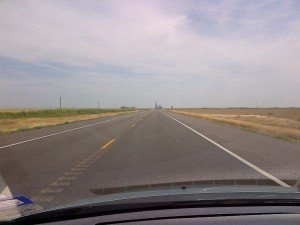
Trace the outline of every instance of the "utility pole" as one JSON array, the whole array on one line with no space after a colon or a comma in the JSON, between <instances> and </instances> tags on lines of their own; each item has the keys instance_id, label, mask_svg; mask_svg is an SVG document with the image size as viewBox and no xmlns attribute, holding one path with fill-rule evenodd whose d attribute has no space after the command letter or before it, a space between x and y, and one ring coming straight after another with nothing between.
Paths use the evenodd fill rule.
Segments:
<instances>
[{"instance_id":1,"label":"utility pole","mask_svg":"<svg viewBox=\"0 0 300 225\"><path fill-rule=\"evenodd\" d=\"M61 96L60 99L60 108L61 110L62 103Z\"/></svg>"}]
</instances>

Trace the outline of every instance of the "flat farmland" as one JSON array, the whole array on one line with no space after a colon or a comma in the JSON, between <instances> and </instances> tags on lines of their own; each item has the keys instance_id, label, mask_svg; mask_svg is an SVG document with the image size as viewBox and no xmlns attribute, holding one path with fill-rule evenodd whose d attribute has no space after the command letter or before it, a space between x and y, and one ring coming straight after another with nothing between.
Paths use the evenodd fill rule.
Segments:
<instances>
[{"instance_id":1,"label":"flat farmland","mask_svg":"<svg viewBox=\"0 0 300 225\"><path fill-rule=\"evenodd\" d=\"M199 118L216 122L227 124L238 127L248 130L256 132L262 133L280 138L291 140L300 140L300 108L179 108L177 109L173 109L173 113L174 112Z\"/></svg>"},{"instance_id":2,"label":"flat farmland","mask_svg":"<svg viewBox=\"0 0 300 225\"><path fill-rule=\"evenodd\" d=\"M7 112L14 112L12 113L19 112L24 112L35 111L39 111L44 110L46 109L32 108L0 108L0 113Z\"/></svg>"},{"instance_id":3,"label":"flat farmland","mask_svg":"<svg viewBox=\"0 0 300 225\"><path fill-rule=\"evenodd\" d=\"M8 133L28 130L33 129L37 129L45 127L85 120L96 119L120 114L129 113L136 110L122 109L0 109L0 135L6 134Z\"/></svg>"}]
</instances>

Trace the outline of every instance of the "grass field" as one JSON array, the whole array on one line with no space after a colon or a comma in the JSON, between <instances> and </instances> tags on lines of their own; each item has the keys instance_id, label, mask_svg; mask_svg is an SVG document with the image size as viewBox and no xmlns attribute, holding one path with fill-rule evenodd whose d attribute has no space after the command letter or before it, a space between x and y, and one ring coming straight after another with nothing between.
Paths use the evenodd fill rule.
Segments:
<instances>
[{"instance_id":1,"label":"grass field","mask_svg":"<svg viewBox=\"0 0 300 225\"><path fill-rule=\"evenodd\" d=\"M200 118L208 120L227 124L243 128L249 130L266 134L281 138L300 141L300 108L226 108L222 109L220 108L216 109L212 108L191 108L189 109L175 109L172 111L179 113Z\"/></svg>"},{"instance_id":2,"label":"grass field","mask_svg":"<svg viewBox=\"0 0 300 225\"><path fill-rule=\"evenodd\" d=\"M27 108L0 108L0 112L18 112L27 111L25 112L30 111L38 111L43 110L45 109L41 109Z\"/></svg>"},{"instance_id":3,"label":"grass field","mask_svg":"<svg viewBox=\"0 0 300 225\"><path fill-rule=\"evenodd\" d=\"M5 134L18 131L22 131L32 129L36 129L44 127L67 123L83 120L93 119L98 118L120 114L133 112L135 110L121 109L59 109L4 109L0 109L0 134Z\"/></svg>"}]
</instances>

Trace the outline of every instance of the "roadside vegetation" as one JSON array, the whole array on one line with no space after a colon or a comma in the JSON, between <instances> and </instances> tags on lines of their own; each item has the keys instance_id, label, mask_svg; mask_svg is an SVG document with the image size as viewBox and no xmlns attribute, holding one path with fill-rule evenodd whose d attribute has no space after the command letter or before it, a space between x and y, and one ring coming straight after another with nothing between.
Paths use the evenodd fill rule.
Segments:
<instances>
[{"instance_id":1,"label":"roadside vegetation","mask_svg":"<svg viewBox=\"0 0 300 225\"><path fill-rule=\"evenodd\" d=\"M218 122L235 126L252 131L266 134L280 138L291 140L300 140L300 108L254 108L250 109L244 108L228 108L224 109L175 109L171 111L207 120Z\"/></svg>"},{"instance_id":2,"label":"roadside vegetation","mask_svg":"<svg viewBox=\"0 0 300 225\"><path fill-rule=\"evenodd\" d=\"M130 113L136 110L133 108L124 108L120 109L35 109L4 109L0 110L0 134L5 134L18 131L22 131L32 129L36 129L44 127L56 125L69 123L77 121L92 119L100 118L119 114Z\"/></svg>"}]
</instances>

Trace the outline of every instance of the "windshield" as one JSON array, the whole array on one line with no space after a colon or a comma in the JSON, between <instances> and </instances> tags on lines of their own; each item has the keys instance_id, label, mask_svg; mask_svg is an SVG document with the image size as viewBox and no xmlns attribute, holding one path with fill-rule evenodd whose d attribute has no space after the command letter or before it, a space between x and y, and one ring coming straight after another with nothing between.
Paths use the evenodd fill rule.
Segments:
<instances>
[{"instance_id":1,"label":"windshield","mask_svg":"<svg viewBox=\"0 0 300 225\"><path fill-rule=\"evenodd\" d=\"M234 194L244 187L249 191L261 190L274 192L274 187L297 191L300 177L300 63L300 1L155 1L140 0L80 1L0 1L0 220L4 218L2 212L28 204L36 204L32 212L48 210L69 204L93 201L104 195L108 205L111 194L121 194L125 192L127 197L139 192L164 189L217 187L221 194L224 186Z\"/></svg>"}]
</instances>

